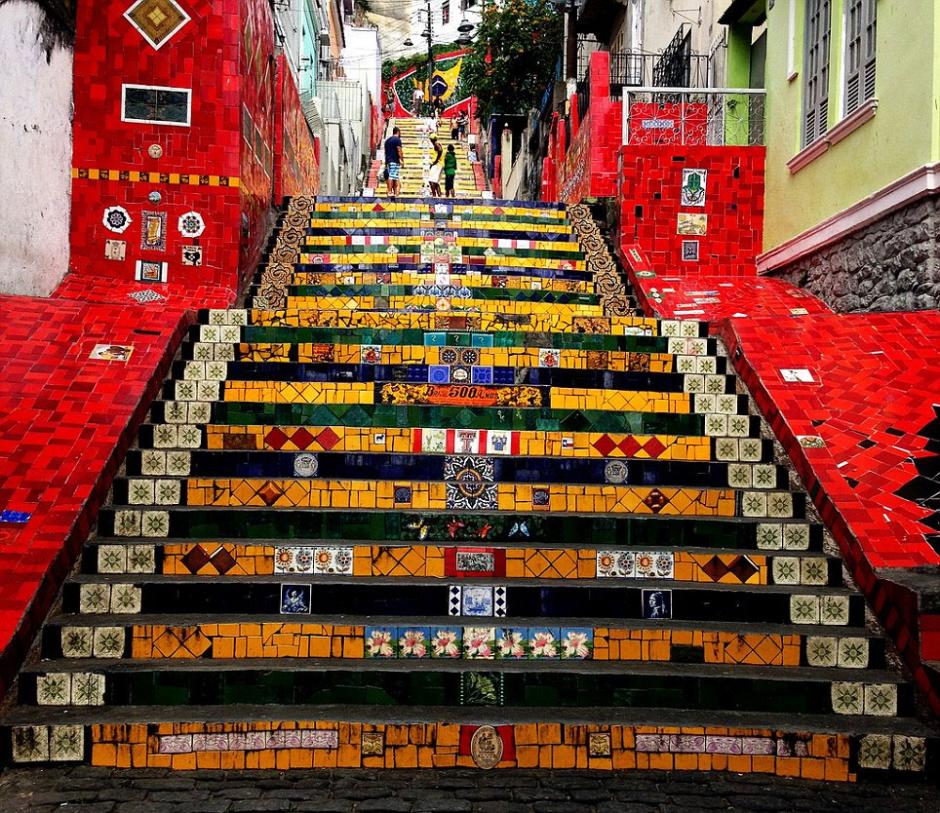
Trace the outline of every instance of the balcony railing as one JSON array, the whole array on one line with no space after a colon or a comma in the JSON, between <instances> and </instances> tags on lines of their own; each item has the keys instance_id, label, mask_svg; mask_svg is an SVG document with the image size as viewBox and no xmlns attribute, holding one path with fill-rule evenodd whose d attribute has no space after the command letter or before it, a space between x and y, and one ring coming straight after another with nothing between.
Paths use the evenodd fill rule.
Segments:
<instances>
[{"instance_id":1,"label":"balcony railing","mask_svg":"<svg viewBox=\"0 0 940 813\"><path fill-rule=\"evenodd\" d=\"M671 59L666 72L663 60L665 55L640 52L615 52L610 53L610 82L612 90L616 91L624 87L641 87L656 86L662 83L672 86L678 86L692 88L705 88L711 84L710 65L710 57L702 54L686 54L680 59Z\"/></svg>"},{"instance_id":2,"label":"balcony railing","mask_svg":"<svg viewBox=\"0 0 940 813\"><path fill-rule=\"evenodd\" d=\"M697 89L676 87L666 88L648 86L623 89L622 143L626 145L679 145L748 146L763 145L765 137L765 90L731 88Z\"/></svg>"}]
</instances>

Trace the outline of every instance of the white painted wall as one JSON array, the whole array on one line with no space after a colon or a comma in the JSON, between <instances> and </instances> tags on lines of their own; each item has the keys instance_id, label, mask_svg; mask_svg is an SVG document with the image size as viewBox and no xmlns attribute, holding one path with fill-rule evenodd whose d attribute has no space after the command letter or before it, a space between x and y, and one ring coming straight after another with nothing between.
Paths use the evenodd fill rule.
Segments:
<instances>
[{"instance_id":1,"label":"white painted wall","mask_svg":"<svg viewBox=\"0 0 940 813\"><path fill-rule=\"evenodd\" d=\"M72 72L72 53L69 49L53 48L48 61L36 37L44 17L39 6L20 0L0 4L0 293L47 296L55 287L67 271L69 256Z\"/></svg>"},{"instance_id":2,"label":"white painted wall","mask_svg":"<svg viewBox=\"0 0 940 813\"><path fill-rule=\"evenodd\" d=\"M342 52L342 64L345 76L349 79L361 82L371 95L373 104L381 104L381 75L382 55L380 47L378 29L372 28L345 26L346 45Z\"/></svg>"}]
</instances>

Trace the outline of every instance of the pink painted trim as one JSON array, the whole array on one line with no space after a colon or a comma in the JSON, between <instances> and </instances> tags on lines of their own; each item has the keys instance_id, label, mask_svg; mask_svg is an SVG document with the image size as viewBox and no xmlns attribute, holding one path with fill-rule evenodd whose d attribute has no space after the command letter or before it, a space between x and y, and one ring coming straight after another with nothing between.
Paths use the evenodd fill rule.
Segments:
<instances>
[{"instance_id":1,"label":"pink painted trim","mask_svg":"<svg viewBox=\"0 0 940 813\"><path fill-rule=\"evenodd\" d=\"M759 274L766 274L835 242L850 233L883 217L887 214L927 196L940 194L940 161L918 168L845 210L823 221L816 226L790 239L757 257L757 269Z\"/></svg>"},{"instance_id":2,"label":"pink painted trim","mask_svg":"<svg viewBox=\"0 0 940 813\"><path fill-rule=\"evenodd\" d=\"M790 174L795 174L817 158L825 153L829 148L829 143L824 136L823 136L798 153L786 163Z\"/></svg>"},{"instance_id":3,"label":"pink painted trim","mask_svg":"<svg viewBox=\"0 0 940 813\"><path fill-rule=\"evenodd\" d=\"M828 132L824 137L831 145L835 145L875 116L878 106L878 99L869 99L850 115L845 117Z\"/></svg>"},{"instance_id":4,"label":"pink painted trim","mask_svg":"<svg viewBox=\"0 0 940 813\"><path fill-rule=\"evenodd\" d=\"M838 143L875 116L878 105L878 99L870 99L851 114L844 118L829 131L788 161L787 166L791 174L796 173L828 150L829 147Z\"/></svg>"}]
</instances>

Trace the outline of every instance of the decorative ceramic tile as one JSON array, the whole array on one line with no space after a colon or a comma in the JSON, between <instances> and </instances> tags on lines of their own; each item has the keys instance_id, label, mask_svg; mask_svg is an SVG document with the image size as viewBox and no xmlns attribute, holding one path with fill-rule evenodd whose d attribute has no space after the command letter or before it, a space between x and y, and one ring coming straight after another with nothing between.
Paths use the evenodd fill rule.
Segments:
<instances>
[{"instance_id":1,"label":"decorative ceramic tile","mask_svg":"<svg viewBox=\"0 0 940 813\"><path fill-rule=\"evenodd\" d=\"M787 550L805 550L809 549L810 535L809 525L797 523L787 523L782 526L783 543L783 548Z\"/></svg>"},{"instance_id":2,"label":"decorative ceramic tile","mask_svg":"<svg viewBox=\"0 0 940 813\"><path fill-rule=\"evenodd\" d=\"M68 673L50 673L43 675L38 675L36 681L36 701L38 705L68 705L71 701L71 693L72 675Z\"/></svg>"},{"instance_id":3,"label":"decorative ceramic tile","mask_svg":"<svg viewBox=\"0 0 940 813\"><path fill-rule=\"evenodd\" d=\"M858 763L860 768L871 769L889 769L891 765L892 747L890 735L874 734L868 734L860 738L858 749Z\"/></svg>"},{"instance_id":4,"label":"decorative ceramic tile","mask_svg":"<svg viewBox=\"0 0 940 813\"><path fill-rule=\"evenodd\" d=\"M45 726L21 726L12 728L12 758L15 763L43 762L50 759L49 736L49 729Z\"/></svg>"},{"instance_id":5,"label":"decorative ceramic tile","mask_svg":"<svg viewBox=\"0 0 940 813\"><path fill-rule=\"evenodd\" d=\"M125 651L125 630L121 627L95 627L93 634L93 654L95 658L104 659L122 658Z\"/></svg>"},{"instance_id":6,"label":"decorative ceramic tile","mask_svg":"<svg viewBox=\"0 0 940 813\"><path fill-rule=\"evenodd\" d=\"M787 557L777 556L772 558L771 563L771 571L774 584L787 585L795 585L800 583L800 560L796 557Z\"/></svg>"},{"instance_id":7,"label":"decorative ceramic tile","mask_svg":"<svg viewBox=\"0 0 940 813\"><path fill-rule=\"evenodd\" d=\"M597 551L596 556L596 574L598 578L633 578L636 574L635 562L636 556L635 552L611 550L612 551Z\"/></svg>"},{"instance_id":8,"label":"decorative ceramic tile","mask_svg":"<svg viewBox=\"0 0 940 813\"><path fill-rule=\"evenodd\" d=\"M797 624L819 624L819 597L815 596L799 595L790 595L790 618L792 623Z\"/></svg>"},{"instance_id":9,"label":"decorative ceramic tile","mask_svg":"<svg viewBox=\"0 0 940 813\"><path fill-rule=\"evenodd\" d=\"M83 614L95 614L108 612L110 606L111 594L111 589L109 585L103 584L81 584L79 590L79 611Z\"/></svg>"},{"instance_id":10,"label":"decorative ceramic tile","mask_svg":"<svg viewBox=\"0 0 940 813\"><path fill-rule=\"evenodd\" d=\"M750 488L752 485L752 467L745 464L729 464L727 468L728 470L728 485L733 488ZM734 457L738 457L736 448Z\"/></svg>"},{"instance_id":11,"label":"decorative ceramic tile","mask_svg":"<svg viewBox=\"0 0 940 813\"><path fill-rule=\"evenodd\" d=\"M280 614L309 614L311 611L311 585L285 584L281 586L280 605Z\"/></svg>"},{"instance_id":12,"label":"decorative ceramic tile","mask_svg":"<svg viewBox=\"0 0 940 813\"><path fill-rule=\"evenodd\" d=\"M156 554L155 547L151 545L132 545L127 547L126 553L127 569L127 573L154 573L156 568Z\"/></svg>"},{"instance_id":13,"label":"decorative ceramic tile","mask_svg":"<svg viewBox=\"0 0 940 813\"><path fill-rule=\"evenodd\" d=\"M617 485L625 483L628 478L628 467L625 462L618 460L612 460L605 464L604 472L605 482Z\"/></svg>"},{"instance_id":14,"label":"decorative ceramic tile","mask_svg":"<svg viewBox=\"0 0 940 813\"><path fill-rule=\"evenodd\" d=\"M138 586L127 584L116 584L111 586L110 607L110 612L118 614L136 614L141 612L142 598L142 590Z\"/></svg>"},{"instance_id":15,"label":"decorative ceramic tile","mask_svg":"<svg viewBox=\"0 0 940 813\"><path fill-rule=\"evenodd\" d=\"M158 50L183 28L191 18L175 0L137 0L125 11L124 16L128 21L154 49Z\"/></svg>"},{"instance_id":16,"label":"decorative ceramic tile","mask_svg":"<svg viewBox=\"0 0 940 813\"><path fill-rule=\"evenodd\" d=\"M588 659L592 657L594 632L592 628L560 628L560 654L562 658L575 659Z\"/></svg>"},{"instance_id":17,"label":"decorative ceramic tile","mask_svg":"<svg viewBox=\"0 0 940 813\"><path fill-rule=\"evenodd\" d=\"M559 657L559 630L555 628L529 628L528 633L528 644L527 648L529 657L535 659Z\"/></svg>"},{"instance_id":18,"label":"decorative ceramic tile","mask_svg":"<svg viewBox=\"0 0 940 813\"><path fill-rule=\"evenodd\" d=\"M838 666L838 645L837 638L810 636L806 640L806 657L808 666L830 668Z\"/></svg>"},{"instance_id":19,"label":"decorative ceramic tile","mask_svg":"<svg viewBox=\"0 0 940 813\"><path fill-rule=\"evenodd\" d=\"M641 591L641 614L644 619L672 619L672 590L651 590L645 589Z\"/></svg>"},{"instance_id":20,"label":"decorative ceramic tile","mask_svg":"<svg viewBox=\"0 0 940 813\"><path fill-rule=\"evenodd\" d=\"M837 652L838 667L845 668L863 669L868 667L869 660L869 644L867 639L858 637L839 638Z\"/></svg>"},{"instance_id":21,"label":"decorative ceramic tile","mask_svg":"<svg viewBox=\"0 0 940 813\"><path fill-rule=\"evenodd\" d=\"M363 731L361 737L361 752L362 756L383 756L385 748L384 732L374 731Z\"/></svg>"},{"instance_id":22,"label":"decorative ceramic tile","mask_svg":"<svg viewBox=\"0 0 940 813\"><path fill-rule=\"evenodd\" d=\"M893 735L893 766L896 770L923 772L926 764L927 746L925 738L900 735Z\"/></svg>"},{"instance_id":23,"label":"decorative ceramic tile","mask_svg":"<svg viewBox=\"0 0 940 813\"><path fill-rule=\"evenodd\" d=\"M611 737L610 733L604 732L591 732L588 736L588 749L590 757L610 757L612 752L611 745Z\"/></svg>"},{"instance_id":24,"label":"decorative ceramic tile","mask_svg":"<svg viewBox=\"0 0 940 813\"><path fill-rule=\"evenodd\" d=\"M496 640L496 628L488 627L484 628L478 627L463 627L463 657L467 659L494 659L497 651Z\"/></svg>"},{"instance_id":25,"label":"decorative ceramic tile","mask_svg":"<svg viewBox=\"0 0 940 813\"><path fill-rule=\"evenodd\" d=\"M125 573L127 570L127 548L122 545L102 545L98 547L97 564L97 569L99 573Z\"/></svg>"},{"instance_id":26,"label":"decorative ceramic tile","mask_svg":"<svg viewBox=\"0 0 940 813\"><path fill-rule=\"evenodd\" d=\"M79 706L95 706L104 704L105 678L104 674L90 673L77 673L72 676L71 689L71 704Z\"/></svg>"},{"instance_id":27,"label":"decorative ceramic tile","mask_svg":"<svg viewBox=\"0 0 940 813\"><path fill-rule=\"evenodd\" d=\"M897 686L893 684L869 684L864 686L864 711L865 715L882 716L897 716Z\"/></svg>"},{"instance_id":28,"label":"decorative ceramic tile","mask_svg":"<svg viewBox=\"0 0 940 813\"><path fill-rule=\"evenodd\" d=\"M89 359L94 360L100 360L125 363L129 360L133 352L133 345L104 344L96 344L89 355Z\"/></svg>"},{"instance_id":29,"label":"decorative ceramic tile","mask_svg":"<svg viewBox=\"0 0 940 813\"><path fill-rule=\"evenodd\" d=\"M431 642L431 656L434 658L459 658L462 652L460 631L453 629L432 629Z\"/></svg>"},{"instance_id":30,"label":"decorative ceramic tile","mask_svg":"<svg viewBox=\"0 0 940 813\"><path fill-rule=\"evenodd\" d=\"M820 597L820 623L827 625L847 625L849 622L850 601L848 595L825 595Z\"/></svg>"},{"instance_id":31,"label":"decorative ceramic tile","mask_svg":"<svg viewBox=\"0 0 940 813\"><path fill-rule=\"evenodd\" d=\"M782 526L775 524L758 524L756 528L756 544L758 549L767 550L777 550L783 548L783 530Z\"/></svg>"},{"instance_id":32,"label":"decorative ceramic tile","mask_svg":"<svg viewBox=\"0 0 940 813\"><path fill-rule=\"evenodd\" d=\"M396 628L381 628L367 627L365 631L364 646L365 657L372 658L394 658L397 654L398 640Z\"/></svg>"},{"instance_id":33,"label":"decorative ceramic tile","mask_svg":"<svg viewBox=\"0 0 940 813\"><path fill-rule=\"evenodd\" d=\"M458 585L450 585L448 589L448 616L460 616L462 612L462 587Z\"/></svg>"},{"instance_id":34,"label":"decorative ceramic tile","mask_svg":"<svg viewBox=\"0 0 940 813\"><path fill-rule=\"evenodd\" d=\"M84 739L84 725L54 725L49 728L49 760L55 762L76 762L81 761L85 758Z\"/></svg>"},{"instance_id":35,"label":"decorative ceramic tile","mask_svg":"<svg viewBox=\"0 0 940 813\"><path fill-rule=\"evenodd\" d=\"M425 627L403 627L398 629L398 653L401 658L422 658L429 657L430 629Z\"/></svg>"},{"instance_id":36,"label":"decorative ceramic tile","mask_svg":"<svg viewBox=\"0 0 940 813\"><path fill-rule=\"evenodd\" d=\"M832 708L835 713L845 715L860 715L864 713L864 687L861 683L834 682L831 687Z\"/></svg>"},{"instance_id":37,"label":"decorative ceramic tile","mask_svg":"<svg viewBox=\"0 0 940 813\"><path fill-rule=\"evenodd\" d=\"M353 569L353 547L321 547L314 550L313 572L320 574L352 575Z\"/></svg>"},{"instance_id":38,"label":"decorative ceramic tile","mask_svg":"<svg viewBox=\"0 0 940 813\"><path fill-rule=\"evenodd\" d=\"M528 652L529 631L526 629L502 628L497 631L496 647L500 658L509 659L518 659L526 657Z\"/></svg>"},{"instance_id":39,"label":"decorative ceramic tile","mask_svg":"<svg viewBox=\"0 0 940 813\"><path fill-rule=\"evenodd\" d=\"M87 627L63 627L60 631L60 638L63 657L70 658L92 658L93 646L93 628Z\"/></svg>"},{"instance_id":40,"label":"decorative ceramic tile","mask_svg":"<svg viewBox=\"0 0 940 813\"><path fill-rule=\"evenodd\" d=\"M822 586L828 584L828 564L827 560L821 557L805 557L800 560L800 582L805 585Z\"/></svg>"},{"instance_id":41,"label":"decorative ceramic tile","mask_svg":"<svg viewBox=\"0 0 940 813\"><path fill-rule=\"evenodd\" d=\"M494 604L493 587L485 585L465 585L462 590L461 605L461 615L468 616L490 617L494 615Z\"/></svg>"},{"instance_id":42,"label":"decorative ceramic tile","mask_svg":"<svg viewBox=\"0 0 940 813\"><path fill-rule=\"evenodd\" d=\"M145 537L167 537L169 530L169 513L165 511L143 511L141 514L141 535Z\"/></svg>"}]
</instances>

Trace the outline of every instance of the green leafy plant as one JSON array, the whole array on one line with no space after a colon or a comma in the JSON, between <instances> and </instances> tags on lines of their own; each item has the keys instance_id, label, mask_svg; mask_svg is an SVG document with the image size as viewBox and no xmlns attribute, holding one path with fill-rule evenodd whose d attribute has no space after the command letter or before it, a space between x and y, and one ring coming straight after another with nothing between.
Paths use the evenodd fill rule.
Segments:
<instances>
[{"instance_id":1,"label":"green leafy plant","mask_svg":"<svg viewBox=\"0 0 940 813\"><path fill-rule=\"evenodd\" d=\"M563 18L549 0L509 0L501 5L487 4L469 55L463 65L464 79L470 92L477 97L478 115L484 121L493 113L523 113L539 103L547 82L553 74L562 42Z\"/></svg>"}]
</instances>

